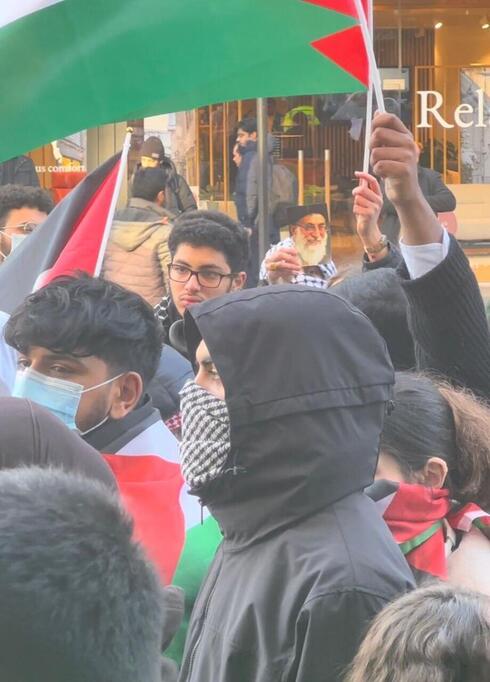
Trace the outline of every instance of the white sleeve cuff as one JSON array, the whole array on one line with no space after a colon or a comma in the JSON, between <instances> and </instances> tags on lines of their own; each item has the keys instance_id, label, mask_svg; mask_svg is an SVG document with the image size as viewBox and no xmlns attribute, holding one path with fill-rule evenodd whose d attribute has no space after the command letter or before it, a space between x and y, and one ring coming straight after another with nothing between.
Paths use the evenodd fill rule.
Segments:
<instances>
[{"instance_id":1,"label":"white sleeve cuff","mask_svg":"<svg viewBox=\"0 0 490 682\"><path fill-rule=\"evenodd\" d=\"M443 229L442 243L437 243L418 245L405 245L401 240L399 246L411 279L416 279L428 273L445 259L449 251L450 239L447 230Z\"/></svg>"}]
</instances>

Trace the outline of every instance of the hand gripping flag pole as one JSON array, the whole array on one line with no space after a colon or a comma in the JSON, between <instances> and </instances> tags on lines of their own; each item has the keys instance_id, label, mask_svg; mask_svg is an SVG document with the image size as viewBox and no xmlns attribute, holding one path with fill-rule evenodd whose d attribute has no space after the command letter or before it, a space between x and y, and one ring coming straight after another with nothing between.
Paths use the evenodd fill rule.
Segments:
<instances>
[{"instance_id":1,"label":"hand gripping flag pole","mask_svg":"<svg viewBox=\"0 0 490 682\"><path fill-rule=\"evenodd\" d=\"M101 271L112 226L114 216L121 188L124 175L126 170L127 162L131 141L132 129L128 127L126 134L121 154L120 162L112 198L107 217L93 276L98 277Z\"/></svg>"},{"instance_id":2,"label":"hand gripping flag pole","mask_svg":"<svg viewBox=\"0 0 490 682\"><path fill-rule=\"evenodd\" d=\"M365 136L365 140L363 164L363 172L368 173L370 164L370 141L372 130L373 104L373 84L370 68L369 85L366 95L366 113ZM374 34L373 5L373 0L368 0L367 11L367 15L369 31L372 39Z\"/></svg>"}]
</instances>

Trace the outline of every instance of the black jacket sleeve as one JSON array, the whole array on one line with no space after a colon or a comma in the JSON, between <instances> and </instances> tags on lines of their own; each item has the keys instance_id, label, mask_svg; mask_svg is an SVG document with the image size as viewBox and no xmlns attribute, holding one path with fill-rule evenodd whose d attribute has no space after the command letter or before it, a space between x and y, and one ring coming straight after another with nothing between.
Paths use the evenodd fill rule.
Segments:
<instances>
[{"instance_id":1,"label":"black jacket sleeve","mask_svg":"<svg viewBox=\"0 0 490 682\"><path fill-rule=\"evenodd\" d=\"M179 202L181 207L180 211L184 212L197 209L196 201L192 192L187 182L183 176L179 175L177 177L177 189Z\"/></svg>"},{"instance_id":2,"label":"black jacket sleeve","mask_svg":"<svg viewBox=\"0 0 490 682\"><path fill-rule=\"evenodd\" d=\"M441 174L435 171L429 170L427 173L427 186L423 189L425 197L435 213L448 212L454 211L456 207L456 199L454 195L444 183Z\"/></svg>"},{"instance_id":3,"label":"black jacket sleeve","mask_svg":"<svg viewBox=\"0 0 490 682\"><path fill-rule=\"evenodd\" d=\"M421 370L432 370L490 400L490 335L484 305L476 278L464 253L455 238L451 236L451 241L448 255L439 265L422 277L411 281L404 262L397 270L404 280L403 286L409 302L409 323L416 346L417 367Z\"/></svg>"},{"instance_id":4,"label":"black jacket sleeve","mask_svg":"<svg viewBox=\"0 0 490 682\"><path fill-rule=\"evenodd\" d=\"M381 611L388 602L385 598L372 593L349 589L343 592L339 591L315 598L306 603L297 622L294 652L283 682L341 682L344 678L346 670L354 657L371 621L377 613Z\"/></svg>"}]
</instances>

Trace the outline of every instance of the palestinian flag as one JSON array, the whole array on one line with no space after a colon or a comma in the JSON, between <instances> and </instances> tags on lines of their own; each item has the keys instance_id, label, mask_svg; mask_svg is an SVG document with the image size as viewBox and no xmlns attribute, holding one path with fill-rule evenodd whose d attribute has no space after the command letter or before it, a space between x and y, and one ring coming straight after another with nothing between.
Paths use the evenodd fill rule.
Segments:
<instances>
[{"instance_id":1,"label":"palestinian flag","mask_svg":"<svg viewBox=\"0 0 490 682\"><path fill-rule=\"evenodd\" d=\"M66 197L58 204L43 223L9 255L0 268L0 310L10 313L35 289L46 284L58 276L72 274L79 270L94 274L116 185L116 181L121 161L120 153L111 158L89 175Z\"/></svg>"},{"instance_id":2,"label":"palestinian flag","mask_svg":"<svg viewBox=\"0 0 490 682\"><path fill-rule=\"evenodd\" d=\"M394 538L418 581L428 575L442 579L447 579L447 555L445 523L455 531L470 532L474 526L490 539L490 515L475 504L461 505L451 500L449 490L428 487L416 484L397 483L386 481L377 481L365 491L376 503Z\"/></svg>"},{"instance_id":3,"label":"palestinian flag","mask_svg":"<svg viewBox=\"0 0 490 682\"><path fill-rule=\"evenodd\" d=\"M77 131L102 124L194 108L212 103L251 98L363 91L368 83L368 63L353 0L184 0L4 0L0 5L0 79L5 96L0 99L0 161Z\"/></svg>"},{"instance_id":4,"label":"palestinian flag","mask_svg":"<svg viewBox=\"0 0 490 682\"><path fill-rule=\"evenodd\" d=\"M179 661L182 654L188 619L198 591L221 540L221 535L217 523L201 505L196 497L189 495L180 471L178 442L154 412L148 423L143 423L143 429L122 446L118 448L115 454L103 454L116 478L126 508L133 517L135 524L135 535L157 567L164 584L172 583L183 588L186 595L186 619L168 654Z\"/></svg>"}]
</instances>

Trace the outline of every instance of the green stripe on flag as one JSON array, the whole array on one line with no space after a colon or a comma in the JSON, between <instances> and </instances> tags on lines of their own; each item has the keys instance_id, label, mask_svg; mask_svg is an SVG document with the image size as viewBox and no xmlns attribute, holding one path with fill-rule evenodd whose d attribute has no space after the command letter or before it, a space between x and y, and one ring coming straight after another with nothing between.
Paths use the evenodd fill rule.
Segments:
<instances>
[{"instance_id":1,"label":"green stripe on flag","mask_svg":"<svg viewBox=\"0 0 490 682\"><path fill-rule=\"evenodd\" d=\"M174 584L184 589L185 593L185 616L181 627L165 655L169 656L179 663L182 658L188 624L192 609L201 585L207 573L218 547L222 540L222 535L216 520L210 516L205 519L203 523L188 530L184 547L173 581Z\"/></svg>"},{"instance_id":2,"label":"green stripe on flag","mask_svg":"<svg viewBox=\"0 0 490 682\"><path fill-rule=\"evenodd\" d=\"M365 88L358 81L312 47L312 42L355 25L355 19L301 0L114 0L64 0L0 28L0 78L4 95L0 100L0 161L79 130L111 122L188 109L211 103L249 98L358 91Z\"/></svg>"},{"instance_id":3,"label":"green stripe on flag","mask_svg":"<svg viewBox=\"0 0 490 682\"><path fill-rule=\"evenodd\" d=\"M440 521L436 521L432 526L422 533L409 540L399 544L399 547L404 555L406 555L424 543L439 531L443 527L443 523Z\"/></svg>"}]
</instances>

